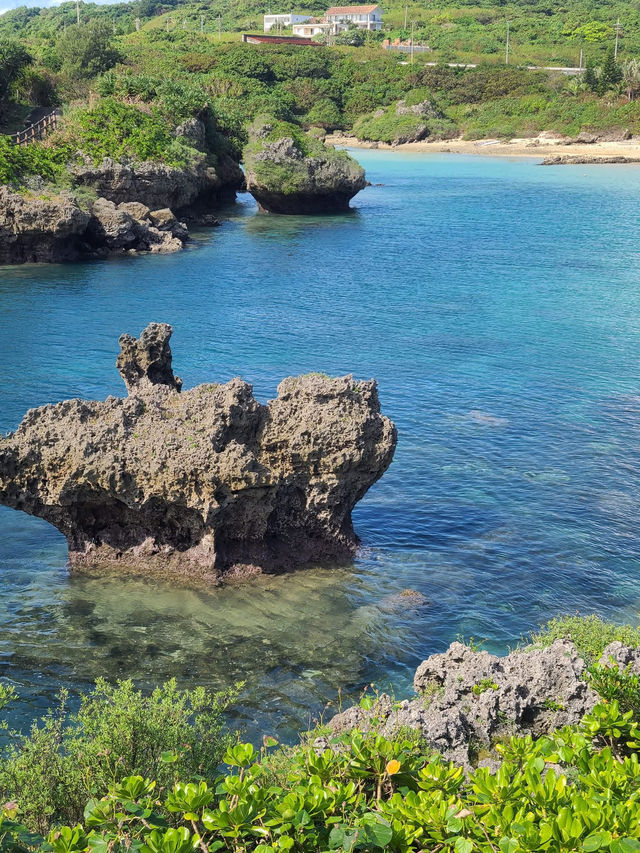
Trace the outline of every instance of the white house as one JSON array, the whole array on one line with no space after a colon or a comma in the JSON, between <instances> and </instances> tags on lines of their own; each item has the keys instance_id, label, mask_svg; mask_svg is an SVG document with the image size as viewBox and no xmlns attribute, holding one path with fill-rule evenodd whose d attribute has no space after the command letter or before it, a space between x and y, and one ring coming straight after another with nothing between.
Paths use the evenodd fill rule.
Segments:
<instances>
[{"instance_id":1,"label":"white house","mask_svg":"<svg viewBox=\"0 0 640 853\"><path fill-rule=\"evenodd\" d=\"M272 28L280 29L310 20L312 16L290 13L285 14L272 14L264 15L264 32L269 32Z\"/></svg>"},{"instance_id":2,"label":"white house","mask_svg":"<svg viewBox=\"0 0 640 853\"><path fill-rule=\"evenodd\" d=\"M303 23L293 24L292 31L295 36L311 39L317 35L328 35L334 32L332 24L324 20L311 18Z\"/></svg>"},{"instance_id":3,"label":"white house","mask_svg":"<svg viewBox=\"0 0 640 853\"><path fill-rule=\"evenodd\" d=\"M376 5L365 5L363 6L338 6L329 8L325 14L325 20L334 26L334 31L341 29L340 24L346 25L353 24L360 28L368 30L382 30L382 11L380 7Z\"/></svg>"}]
</instances>

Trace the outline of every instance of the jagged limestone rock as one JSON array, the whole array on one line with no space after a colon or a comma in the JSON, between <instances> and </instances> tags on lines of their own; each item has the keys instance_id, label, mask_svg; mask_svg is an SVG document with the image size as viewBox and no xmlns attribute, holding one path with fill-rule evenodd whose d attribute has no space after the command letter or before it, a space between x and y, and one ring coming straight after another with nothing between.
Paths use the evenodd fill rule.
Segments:
<instances>
[{"instance_id":1,"label":"jagged limestone rock","mask_svg":"<svg viewBox=\"0 0 640 853\"><path fill-rule=\"evenodd\" d=\"M48 199L42 199L30 194L22 194L0 186L0 263L51 262L71 261L87 258L142 251L161 252L179 251L188 237L187 227L177 220L169 209L151 211L143 205L134 202L123 203L116 207L115 203L104 198L97 199L88 210L83 210L72 193L61 193Z\"/></svg>"},{"instance_id":2,"label":"jagged limestone rock","mask_svg":"<svg viewBox=\"0 0 640 853\"><path fill-rule=\"evenodd\" d=\"M263 406L255 400L250 384L236 378L225 384L205 384L179 393L181 384L171 371L170 326L152 323L137 340L123 335L118 365L130 395L124 398L109 397L104 403L74 399L28 411L17 431L0 440L0 503L48 520L68 538L70 564L77 569L124 568L138 572L150 571L217 580L225 575L280 569L321 561L343 561L353 556L358 542L351 521L351 510L391 463L396 443L395 426L381 414L375 381L356 382L349 376L333 379L316 373L282 381L276 399Z\"/></svg>"},{"instance_id":3,"label":"jagged limestone rock","mask_svg":"<svg viewBox=\"0 0 640 853\"><path fill-rule=\"evenodd\" d=\"M244 152L244 159L247 189L254 197L263 211L284 214L322 214L346 211L352 198L366 186L365 170L344 151L337 151L324 145L322 141L302 132L292 124L259 118L250 129L249 141Z\"/></svg>"},{"instance_id":4,"label":"jagged limestone rock","mask_svg":"<svg viewBox=\"0 0 640 853\"><path fill-rule=\"evenodd\" d=\"M432 747L459 764L470 766L470 750L489 749L496 737L507 735L543 735L565 725L576 724L600 700L588 682L585 664L571 641L559 639L546 648L526 648L501 657L474 650L458 642L453 643L445 653L432 655L417 668L414 679L417 698L396 703L384 693L370 710L355 706L336 716L329 722L329 727L335 734L355 728L367 730L374 725L384 734L389 735L403 727L419 730ZM616 641L606 648L600 661L604 665L629 666L632 672L640 672L640 649L631 649Z\"/></svg>"},{"instance_id":5,"label":"jagged limestone rock","mask_svg":"<svg viewBox=\"0 0 640 853\"><path fill-rule=\"evenodd\" d=\"M0 263L19 263L75 260L81 253L86 231L91 218L89 213L81 209L73 195L64 193L50 199L43 199L14 192L7 187L0 186Z\"/></svg>"}]
</instances>

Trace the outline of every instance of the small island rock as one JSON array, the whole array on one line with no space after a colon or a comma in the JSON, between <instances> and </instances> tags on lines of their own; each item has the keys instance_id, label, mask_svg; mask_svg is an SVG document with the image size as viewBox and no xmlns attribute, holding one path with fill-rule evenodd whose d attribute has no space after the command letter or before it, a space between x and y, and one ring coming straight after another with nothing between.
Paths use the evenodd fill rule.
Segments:
<instances>
[{"instance_id":1,"label":"small island rock","mask_svg":"<svg viewBox=\"0 0 640 853\"><path fill-rule=\"evenodd\" d=\"M337 151L324 145L322 141L302 132L296 126L283 122L258 119L253 125L244 154L247 190L253 195L262 211L283 214L324 214L348 211L350 200L366 186L365 170L344 151Z\"/></svg>"}]
</instances>

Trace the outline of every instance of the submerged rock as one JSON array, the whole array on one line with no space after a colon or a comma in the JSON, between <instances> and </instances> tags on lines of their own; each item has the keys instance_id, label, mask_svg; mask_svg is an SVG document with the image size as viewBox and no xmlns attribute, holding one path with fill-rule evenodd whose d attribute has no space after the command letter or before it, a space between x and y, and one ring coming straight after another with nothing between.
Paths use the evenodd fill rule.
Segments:
<instances>
[{"instance_id":1,"label":"submerged rock","mask_svg":"<svg viewBox=\"0 0 640 853\"><path fill-rule=\"evenodd\" d=\"M366 186L365 170L345 152L329 148L320 140L304 134L294 126L284 122L257 120L251 128L249 141L244 153L247 190L254 196L262 211L284 214L323 214L347 211L352 198Z\"/></svg>"},{"instance_id":2,"label":"submerged rock","mask_svg":"<svg viewBox=\"0 0 640 853\"><path fill-rule=\"evenodd\" d=\"M250 384L236 378L225 384L206 384L184 392L171 367L170 325L152 323L138 339L123 335L117 364L129 393L125 399L110 397L104 402L69 400L29 411L16 432L0 440L0 503L48 520L66 536L72 568L125 568L136 571L170 572L215 579L229 574L281 569L319 561L342 561L352 557L358 543L351 521L351 510L391 463L396 443L395 426L381 414L375 381L356 382L349 376L333 379L317 373L283 380L276 399L263 406L254 399Z\"/></svg>"},{"instance_id":3,"label":"submerged rock","mask_svg":"<svg viewBox=\"0 0 640 853\"><path fill-rule=\"evenodd\" d=\"M331 731L338 733L355 728L366 730L374 725L382 734L390 735L404 726L420 731L431 746L453 761L468 766L480 746L488 751L496 737L507 735L543 735L563 726L577 723L600 700L588 683L585 664L571 641L559 639L546 648L528 648L500 657L472 649L458 642L453 643L445 653L432 655L418 667L413 680L417 698L396 703L384 693L371 709L355 706L334 717L328 724ZM629 649L617 641L606 648L600 662L605 665L629 666L632 672L640 672L640 649Z\"/></svg>"}]
</instances>

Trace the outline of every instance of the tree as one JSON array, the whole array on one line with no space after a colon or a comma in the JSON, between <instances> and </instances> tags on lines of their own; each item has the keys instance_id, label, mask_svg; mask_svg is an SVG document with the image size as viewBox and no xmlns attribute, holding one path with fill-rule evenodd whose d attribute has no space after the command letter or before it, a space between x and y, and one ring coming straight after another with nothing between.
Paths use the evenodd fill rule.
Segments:
<instances>
[{"instance_id":1,"label":"tree","mask_svg":"<svg viewBox=\"0 0 640 853\"><path fill-rule=\"evenodd\" d=\"M626 93L629 101L634 100L640 91L640 61L636 59L630 59L622 67L622 74Z\"/></svg>"},{"instance_id":2,"label":"tree","mask_svg":"<svg viewBox=\"0 0 640 853\"><path fill-rule=\"evenodd\" d=\"M601 71L599 82L599 90L601 94L620 83L623 77L622 72L616 61L613 48L610 48L607 52Z\"/></svg>"},{"instance_id":3,"label":"tree","mask_svg":"<svg viewBox=\"0 0 640 853\"><path fill-rule=\"evenodd\" d=\"M583 76L583 82L588 89L593 92L597 91L599 82L593 63L591 61L587 61L585 72Z\"/></svg>"},{"instance_id":4,"label":"tree","mask_svg":"<svg viewBox=\"0 0 640 853\"><path fill-rule=\"evenodd\" d=\"M62 64L62 70L72 77L78 78L93 77L109 69L119 61L120 57L113 44L113 27L105 21L93 20L88 23L70 26L58 40L56 48Z\"/></svg>"},{"instance_id":5,"label":"tree","mask_svg":"<svg viewBox=\"0 0 640 853\"><path fill-rule=\"evenodd\" d=\"M4 38L0 40L0 101L4 100L9 94L11 87L16 81L28 65L32 62L32 58L26 49L18 41L11 39Z\"/></svg>"}]
</instances>

